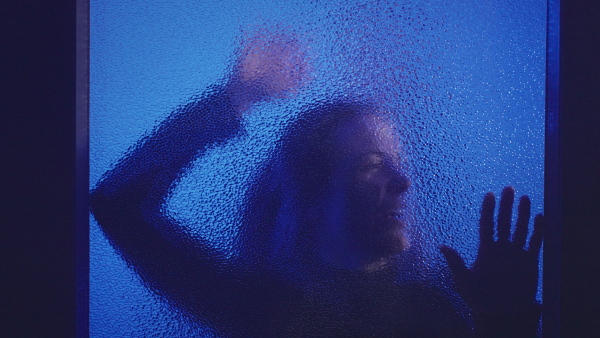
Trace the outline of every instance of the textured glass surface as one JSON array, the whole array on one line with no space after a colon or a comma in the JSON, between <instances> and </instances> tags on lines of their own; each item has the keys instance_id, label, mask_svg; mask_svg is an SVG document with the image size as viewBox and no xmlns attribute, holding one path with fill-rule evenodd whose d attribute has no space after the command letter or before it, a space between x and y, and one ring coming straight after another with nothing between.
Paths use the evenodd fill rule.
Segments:
<instances>
[{"instance_id":1,"label":"textured glass surface","mask_svg":"<svg viewBox=\"0 0 600 338\"><path fill-rule=\"evenodd\" d=\"M355 317L352 305L361 304L360 313L398 312L403 321L440 321L438 336L462 336L474 326L473 312L454 289L452 275L440 250L441 244L455 248L470 267L478 255L480 207L485 194L510 186L531 198L530 234L534 215L543 212L544 114L546 4L543 0L515 1L238 1L90 1L90 176L93 212L90 216L90 332L92 337L287 336L345 333L352 318L354 334L397 335L399 328L388 328L377 314ZM376 177L390 163L401 201L380 212L404 224L406 233L398 241L404 250L366 265L342 248L347 232L367 239L372 233L336 228L340 219L361 211L367 201L357 198L353 209L335 198L337 189L355 188L336 156L358 155L371 136L379 152L352 161L367 177ZM313 127L341 111L356 111L355 115L322 132ZM320 176L324 162L320 143L334 160L331 170ZM157 216L125 234L116 228L133 224L148 215ZM379 248L385 240L376 237L364 247ZM420 336L418 326L406 329L406 336ZM244 303L246 299L268 299L260 304ZM230 314L233 305L244 319ZM401 306L387 300L401 297ZM270 295L261 295L263 289L275 290ZM425 316L434 307L439 314ZM159 237L165 244L153 246Z\"/></svg>"}]
</instances>

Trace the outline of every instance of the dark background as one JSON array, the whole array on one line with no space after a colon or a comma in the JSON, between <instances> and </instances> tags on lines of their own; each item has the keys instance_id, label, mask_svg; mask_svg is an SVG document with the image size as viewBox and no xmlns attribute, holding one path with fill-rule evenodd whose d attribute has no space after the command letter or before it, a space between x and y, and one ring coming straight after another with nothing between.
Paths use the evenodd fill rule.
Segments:
<instances>
[{"instance_id":1,"label":"dark background","mask_svg":"<svg viewBox=\"0 0 600 338\"><path fill-rule=\"evenodd\" d=\"M561 8L560 98L560 134L559 138L560 156L559 168L562 172L559 184L561 209L563 221L562 228L561 272L560 289L561 337L598 337L600 333L600 165L599 157L600 151L600 0L563 0Z\"/></svg>"},{"instance_id":2,"label":"dark background","mask_svg":"<svg viewBox=\"0 0 600 338\"><path fill-rule=\"evenodd\" d=\"M74 0L53 1L5 0L0 2L0 129L1 165L0 282L0 337L71 337L76 335L76 277L76 235L85 238L85 231L76 234L76 201L86 202L76 198L76 173L76 5ZM555 286L560 289L560 321L562 337L596 337L600 331L600 160L600 0L563 0L561 7L561 32L558 161L557 201L562 219L560 263L561 275Z\"/></svg>"}]
</instances>

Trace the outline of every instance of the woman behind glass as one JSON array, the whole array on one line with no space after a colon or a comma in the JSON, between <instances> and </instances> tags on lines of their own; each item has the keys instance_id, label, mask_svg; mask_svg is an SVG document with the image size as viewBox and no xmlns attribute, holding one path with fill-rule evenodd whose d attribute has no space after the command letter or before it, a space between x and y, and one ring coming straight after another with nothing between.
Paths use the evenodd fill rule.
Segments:
<instances>
[{"instance_id":1,"label":"woman behind glass","mask_svg":"<svg viewBox=\"0 0 600 338\"><path fill-rule=\"evenodd\" d=\"M493 240L495 196L486 194L481 213L481 240L478 258L473 268L469 270L455 250L445 247L441 248L454 274L457 289L474 314L474 322L460 314L452 295L423 280L397 283L398 272L410 258L406 194L411 190L396 132L386 115L373 103L364 100L332 99L307 107L286 131L275 151L249 189L241 230L241 254L239 259L224 258L201 239L193 237L163 210L166 198L194 161L209 148L222 144L242 131L241 120L254 103L289 96L307 81L308 67L298 42L280 33L268 33L248 41L225 85L213 87L200 99L175 112L110 170L92 192L91 201L92 212L111 243L134 268L148 286L184 312L208 324L222 336L265 337L316 336L447 337L488 336L535 336L540 309L534 300L537 287L537 258L541 241L541 217L537 218L528 250L524 249L529 219L529 199L521 198L515 234L509 241L514 189L508 188L503 191L497 226L498 240Z\"/></svg>"}]
</instances>

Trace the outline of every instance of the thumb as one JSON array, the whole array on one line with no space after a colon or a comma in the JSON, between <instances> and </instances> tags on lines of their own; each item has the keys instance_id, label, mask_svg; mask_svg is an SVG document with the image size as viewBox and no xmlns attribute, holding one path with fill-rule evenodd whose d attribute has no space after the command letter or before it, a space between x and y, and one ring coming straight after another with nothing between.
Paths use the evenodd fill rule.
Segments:
<instances>
[{"instance_id":1,"label":"thumb","mask_svg":"<svg viewBox=\"0 0 600 338\"><path fill-rule=\"evenodd\" d=\"M455 249L445 245L440 246L440 252L444 255L446 261L454 276L455 282L459 283L465 279L469 271L463 259L460 255Z\"/></svg>"}]
</instances>

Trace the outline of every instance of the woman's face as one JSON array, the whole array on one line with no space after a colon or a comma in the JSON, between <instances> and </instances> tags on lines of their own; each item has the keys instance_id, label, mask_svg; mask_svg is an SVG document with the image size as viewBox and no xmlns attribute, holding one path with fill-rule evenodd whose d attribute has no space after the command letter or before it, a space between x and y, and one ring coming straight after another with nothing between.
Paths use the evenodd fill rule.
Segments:
<instances>
[{"instance_id":1,"label":"woman's face","mask_svg":"<svg viewBox=\"0 0 600 338\"><path fill-rule=\"evenodd\" d=\"M354 118L345 124L333 135L333 144L336 149L336 165L324 203L326 219L323 228L321 251L331 260L341 261L345 265L364 264L397 254L409 246L406 231L407 208L406 193L410 186L410 182L405 173L396 134L388 121L375 115Z\"/></svg>"}]
</instances>

